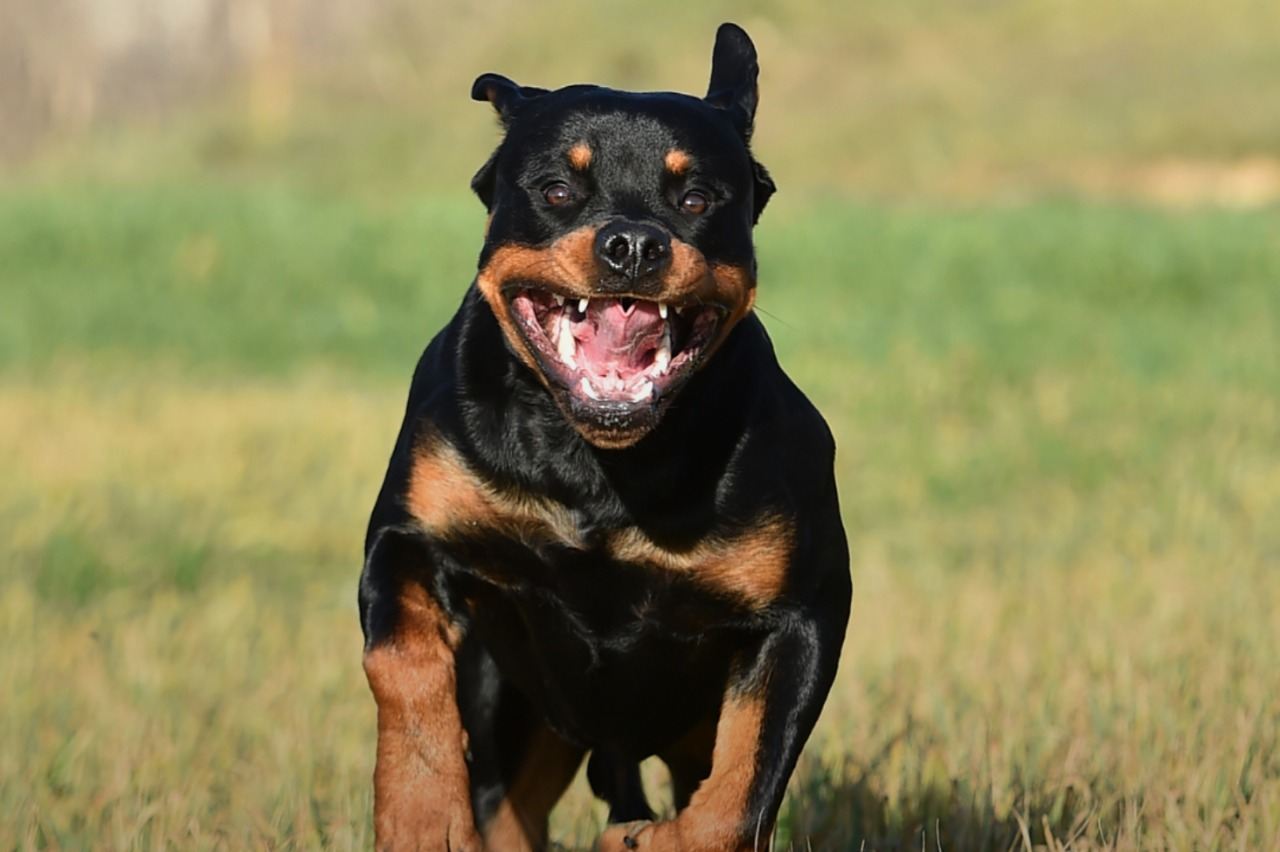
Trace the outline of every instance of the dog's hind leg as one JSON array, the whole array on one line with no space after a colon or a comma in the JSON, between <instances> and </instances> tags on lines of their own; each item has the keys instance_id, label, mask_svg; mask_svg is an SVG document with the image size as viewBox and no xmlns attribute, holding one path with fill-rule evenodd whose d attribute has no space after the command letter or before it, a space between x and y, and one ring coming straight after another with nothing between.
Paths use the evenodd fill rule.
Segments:
<instances>
[{"instance_id":1,"label":"dog's hind leg","mask_svg":"<svg viewBox=\"0 0 1280 852\"><path fill-rule=\"evenodd\" d=\"M592 790L595 795L609 804L610 809L608 819L609 823L616 823L653 819L654 814L647 801L641 781L638 762L607 750L592 751L587 768L587 777Z\"/></svg>"},{"instance_id":2,"label":"dog's hind leg","mask_svg":"<svg viewBox=\"0 0 1280 852\"><path fill-rule=\"evenodd\" d=\"M498 674L496 665L479 642L464 644L459 653L459 702L463 723L469 735L468 759L472 800L478 827L489 852L537 852L548 847L547 827L549 812L572 780L583 758L584 750L559 737L535 712L527 700Z\"/></svg>"}]
</instances>

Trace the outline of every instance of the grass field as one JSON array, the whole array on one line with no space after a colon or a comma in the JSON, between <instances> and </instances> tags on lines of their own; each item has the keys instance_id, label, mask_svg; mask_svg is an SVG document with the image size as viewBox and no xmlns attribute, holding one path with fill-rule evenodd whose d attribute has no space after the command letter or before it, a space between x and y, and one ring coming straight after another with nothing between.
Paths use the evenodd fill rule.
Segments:
<instances>
[{"instance_id":1,"label":"grass field","mask_svg":"<svg viewBox=\"0 0 1280 852\"><path fill-rule=\"evenodd\" d=\"M252 74L169 115L130 114L82 136L47 139L33 157L0 169L0 850L368 849L375 709L362 675L355 595L363 533L419 351L455 308L474 269L484 211L460 192L497 132L486 108L465 99L474 75L492 69L544 86L591 79L621 86L696 90L705 82L712 27L725 18L744 22L761 47L763 92L756 149L782 186L759 228L762 312L784 363L832 422L856 599L838 682L784 804L775 848L802 850L1280 850L1280 97L1280 7L1273 0L885 3L619 1L605 14L587 0L382 3L401 15L299 71L278 115L254 113ZM588 849L604 817L580 780L553 816L553 837L566 848Z\"/></svg>"},{"instance_id":2,"label":"grass field","mask_svg":"<svg viewBox=\"0 0 1280 852\"><path fill-rule=\"evenodd\" d=\"M825 410L840 441L839 472L857 593L840 679L783 810L780 849L1266 849L1280 844L1280 210L1171 212L1106 204L1035 203L1012 207L879 207L779 200L761 226L762 307L784 361ZM154 186L122 192L104 188L15 189L0 200L0 526L6 538L0 592L0 849L367 848L374 709L361 675L354 595L361 535L418 349L458 301L474 260L482 211L466 197L372 207L327 196L213 185ZM602 815L580 784L555 815L555 837L574 849L588 846Z\"/></svg>"}]
</instances>

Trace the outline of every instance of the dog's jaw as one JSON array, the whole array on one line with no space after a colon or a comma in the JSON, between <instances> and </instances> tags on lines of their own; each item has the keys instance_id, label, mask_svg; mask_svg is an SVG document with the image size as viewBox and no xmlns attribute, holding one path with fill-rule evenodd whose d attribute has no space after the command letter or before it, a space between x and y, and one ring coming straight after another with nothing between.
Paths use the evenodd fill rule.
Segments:
<instances>
[{"instance_id":1,"label":"dog's jaw","mask_svg":"<svg viewBox=\"0 0 1280 852\"><path fill-rule=\"evenodd\" d=\"M706 364L737 322L752 309L756 282L750 270L730 265L712 265L696 248L674 239L675 262L667 275L652 283L645 295L606 293L592 258L581 249L591 241L595 229L583 227L542 248L505 246L493 251L477 277L477 287L497 319L509 349L541 382L567 419L588 442L602 449L621 449L635 444L656 426L671 403L692 376Z\"/></svg>"}]
</instances>

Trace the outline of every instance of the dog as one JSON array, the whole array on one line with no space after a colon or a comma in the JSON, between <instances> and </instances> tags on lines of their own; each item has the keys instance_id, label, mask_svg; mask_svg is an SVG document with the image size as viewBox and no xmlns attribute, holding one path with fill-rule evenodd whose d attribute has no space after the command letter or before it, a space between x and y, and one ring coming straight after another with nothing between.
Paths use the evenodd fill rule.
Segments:
<instances>
[{"instance_id":1,"label":"dog","mask_svg":"<svg viewBox=\"0 0 1280 852\"><path fill-rule=\"evenodd\" d=\"M484 73L471 94L495 108L505 136L470 184L489 212L478 271L455 316L427 347L414 372L403 422L369 523L359 595L366 675L378 708L373 824L381 850L535 850L547 847L548 813L585 761L591 790L610 806L600 850L740 850L767 847L787 783L832 684L849 614L851 591L848 552L833 473L834 442L821 415L783 372L753 307L757 283L752 231L776 186L749 148L758 96L756 49L744 30L727 23L717 30L708 95L624 92L586 84L547 91ZM670 770L675 816L656 822L640 782L639 762L655 754Z\"/></svg>"}]
</instances>

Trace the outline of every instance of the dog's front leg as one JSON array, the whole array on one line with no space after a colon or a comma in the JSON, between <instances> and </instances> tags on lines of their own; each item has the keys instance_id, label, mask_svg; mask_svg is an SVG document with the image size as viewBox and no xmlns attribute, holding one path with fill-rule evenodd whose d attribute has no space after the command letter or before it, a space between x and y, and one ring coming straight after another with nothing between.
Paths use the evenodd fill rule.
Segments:
<instances>
[{"instance_id":1,"label":"dog's front leg","mask_svg":"<svg viewBox=\"0 0 1280 852\"><path fill-rule=\"evenodd\" d=\"M735 852L768 849L776 816L789 778L832 683L846 617L835 613L821 620L797 612L791 615L750 654L740 659L723 700L716 729L710 773L690 799L689 805L669 822L620 824L606 830L599 840L600 852Z\"/></svg>"},{"instance_id":2,"label":"dog's front leg","mask_svg":"<svg viewBox=\"0 0 1280 852\"><path fill-rule=\"evenodd\" d=\"M366 636L364 668L377 704L378 739L374 784L375 849L390 852L441 850L483 850L471 806L469 776L465 758L467 742L457 702L455 655L462 633L431 593L413 578L416 561L405 541L385 536L374 545L367 559L360 595Z\"/></svg>"}]
</instances>

